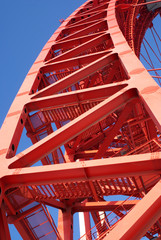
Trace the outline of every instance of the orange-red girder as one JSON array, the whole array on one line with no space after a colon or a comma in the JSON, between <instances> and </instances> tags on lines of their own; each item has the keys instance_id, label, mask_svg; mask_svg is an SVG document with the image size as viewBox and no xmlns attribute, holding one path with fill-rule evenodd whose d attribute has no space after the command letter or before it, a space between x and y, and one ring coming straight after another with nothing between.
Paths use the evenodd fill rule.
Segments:
<instances>
[{"instance_id":1,"label":"orange-red girder","mask_svg":"<svg viewBox=\"0 0 161 240\"><path fill-rule=\"evenodd\" d=\"M1 168L0 173L0 184L1 190L0 201L1 205L0 214L0 227L5 229L4 233L0 232L0 238L5 239L10 239L7 223L6 213L14 223L24 239L37 239L33 229L38 226L30 227L29 221L30 213L40 207L33 207L26 211L21 210L21 205L17 211L13 203L19 197L23 199L25 205L39 201L41 209L55 231L51 217L41 204L47 204L62 210L59 214L59 222L58 227L61 237L56 233L57 239L73 240L73 213L79 211L93 211L92 215L95 221L101 220L99 211L113 211L116 205L123 205L120 201L116 203L103 202L98 186L101 180L100 188L105 191L104 196L109 192L115 194L120 193L120 189L128 194L132 191L136 195L146 193L142 200L136 200L131 203L124 204L127 210L133 208L107 236L104 235L103 239L139 239L154 225L161 216L160 179L161 169L160 154L161 145L157 138L158 133L161 129L161 111L157 104L161 101L161 89L148 73L135 55L121 32L116 12L118 6L129 15L131 24L135 7L139 8L139 1L134 1L133 10L128 9L130 5L121 4L118 0L102 1L96 0L92 2L88 0L85 4L69 17L53 35L45 46L29 72L9 111L1 130L0 157ZM63 144L67 150L64 154L65 163L28 168L33 164L41 159L46 164L45 158L51 154L59 155L57 151ZM16 151L25 125L34 145L16 155ZM51 118L46 117L45 113L58 108L59 121L54 121L58 129L53 132ZM45 119L41 118L42 126L33 128L38 123L31 118L34 111L36 116L38 109ZM63 126L61 119L65 119L62 108L71 121ZM48 79L50 75L55 75L56 81L49 84ZM48 129L47 136L41 140L41 135ZM57 196L52 199L48 196L55 192ZM85 195L79 196L84 185ZM128 35L130 46L134 44ZM97 202L85 202L88 198ZM65 191L69 193L69 199L65 196ZM109 154L107 159L106 154L113 151L113 155ZM88 109L83 108L86 103ZM74 156L81 156L80 160ZM98 229L99 236L102 230ZM15 212L19 211L17 218ZM111 117L111 122L106 120ZM70 107L74 107L73 113ZM127 28L124 33L128 34ZM122 145L127 144L127 148ZM77 192L73 189L77 187ZM89 220L87 215L85 220Z\"/></svg>"},{"instance_id":2,"label":"orange-red girder","mask_svg":"<svg viewBox=\"0 0 161 240\"><path fill-rule=\"evenodd\" d=\"M126 87L125 90L122 91L115 94L111 97L108 98L87 112L83 113L81 116L62 127L62 128L51 134L47 137L29 148L26 150L19 156L18 155L12 158L10 168L21 167L27 166L35 162L41 158L48 154L56 148L60 146L79 134L80 133L91 126L96 123L104 117L110 114L113 110L125 105L125 104L129 102L135 98L137 98L137 94L134 88L126 91ZM56 139L56 141L54 141L54 136ZM38 150L41 148L41 151Z\"/></svg>"},{"instance_id":3,"label":"orange-red girder","mask_svg":"<svg viewBox=\"0 0 161 240\"><path fill-rule=\"evenodd\" d=\"M161 213L161 182L159 181L143 199L142 199L120 223L118 223L117 228L114 229L103 239L108 240L114 239L119 240L126 240L130 239L134 240L136 239L140 239L157 220L160 217Z\"/></svg>"},{"instance_id":4,"label":"orange-red girder","mask_svg":"<svg viewBox=\"0 0 161 240\"><path fill-rule=\"evenodd\" d=\"M135 206L140 200L130 200L124 203L124 201L113 201L95 202L91 202L75 203L73 207L72 206L72 211L74 212L78 212L95 211L111 211L116 209L121 205L123 205L124 208L128 210Z\"/></svg>"},{"instance_id":5,"label":"orange-red girder","mask_svg":"<svg viewBox=\"0 0 161 240\"><path fill-rule=\"evenodd\" d=\"M1 204L0 215L0 239L5 240L11 240L11 239L8 226L7 219L4 206L4 203Z\"/></svg>"},{"instance_id":6,"label":"orange-red girder","mask_svg":"<svg viewBox=\"0 0 161 240\"><path fill-rule=\"evenodd\" d=\"M8 171L4 172L4 176L1 177L6 186L18 186L20 181L23 185L29 184L30 185L37 184L41 184L41 182L48 183L54 183L74 181L85 180L93 180L107 178L127 176L126 177L134 176L160 174L161 172L161 162L160 164L161 153L159 152L153 153L139 154L137 159L135 155L120 157L101 159L90 161L91 160L69 163L65 163L60 165L44 166L37 167L31 168L17 168L17 170L13 169L9 169ZM61 177L63 174L63 178Z\"/></svg>"}]
</instances>

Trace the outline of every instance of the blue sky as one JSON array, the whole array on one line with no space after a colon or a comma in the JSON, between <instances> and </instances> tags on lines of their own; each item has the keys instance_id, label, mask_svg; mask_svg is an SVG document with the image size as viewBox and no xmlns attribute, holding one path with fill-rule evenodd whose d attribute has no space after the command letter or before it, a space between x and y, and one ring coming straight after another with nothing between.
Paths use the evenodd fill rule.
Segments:
<instances>
[{"instance_id":1,"label":"blue sky","mask_svg":"<svg viewBox=\"0 0 161 240\"><path fill-rule=\"evenodd\" d=\"M38 55L43 47L50 37L60 25L59 19L65 19L74 11L81 5L86 1L84 0L58 0L60 1L52 0L7 0L1 1L0 14L0 27L1 31L0 44L0 68L1 84L0 105L1 109L0 120L0 126L1 126L8 111L27 73Z\"/></svg>"}]
</instances>

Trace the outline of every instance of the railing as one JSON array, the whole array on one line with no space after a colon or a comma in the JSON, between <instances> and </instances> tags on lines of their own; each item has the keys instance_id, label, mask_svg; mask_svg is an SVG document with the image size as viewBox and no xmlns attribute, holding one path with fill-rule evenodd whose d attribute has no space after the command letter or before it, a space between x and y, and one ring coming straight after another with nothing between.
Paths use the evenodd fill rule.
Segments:
<instances>
[{"instance_id":1,"label":"railing","mask_svg":"<svg viewBox=\"0 0 161 240\"><path fill-rule=\"evenodd\" d=\"M117 207L116 208L116 209L112 211L107 215L103 212L104 213L100 215L100 219L101 219L94 227L90 229L91 230L79 238L79 240L93 240L98 239L100 240L104 238L104 236L108 234L116 225L129 211L124 207L125 203L131 199L132 200L134 200L139 199L139 198L131 196L126 199L126 200L122 202L122 204ZM102 218L102 215L106 216Z\"/></svg>"}]
</instances>

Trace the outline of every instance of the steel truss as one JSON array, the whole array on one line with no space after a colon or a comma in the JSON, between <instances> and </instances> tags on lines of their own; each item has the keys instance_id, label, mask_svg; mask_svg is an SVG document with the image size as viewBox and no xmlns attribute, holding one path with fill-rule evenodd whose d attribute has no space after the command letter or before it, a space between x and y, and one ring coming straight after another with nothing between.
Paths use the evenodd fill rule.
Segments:
<instances>
[{"instance_id":1,"label":"steel truss","mask_svg":"<svg viewBox=\"0 0 161 240\"><path fill-rule=\"evenodd\" d=\"M0 159L1 168L0 173L0 240L11 239L7 223L14 224L23 239L54 239L73 240L73 214L80 212L81 232L81 239L132 240L140 239L145 236L149 239L161 236L161 174L161 143L160 139L161 125L161 109L157 106L161 100L161 89L139 60L141 46L146 31L154 18L160 12L160 5L149 10L148 5L157 3L161 1L127 0L88 0L64 21L46 44L27 75L11 107L1 128ZM17 152L24 128L33 145L21 152ZM58 226L54 221L46 205L59 209ZM107 199L110 195L116 196L117 201ZM40 160L43 166L33 165ZM121 197L126 196L126 201ZM92 218L94 223L91 227Z\"/></svg>"}]
</instances>

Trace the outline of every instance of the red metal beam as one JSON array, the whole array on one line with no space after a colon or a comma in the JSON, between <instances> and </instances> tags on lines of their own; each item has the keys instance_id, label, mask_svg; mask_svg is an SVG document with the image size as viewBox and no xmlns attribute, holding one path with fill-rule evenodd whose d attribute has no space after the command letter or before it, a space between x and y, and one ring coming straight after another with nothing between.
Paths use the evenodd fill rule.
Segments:
<instances>
[{"instance_id":1,"label":"red metal beam","mask_svg":"<svg viewBox=\"0 0 161 240\"><path fill-rule=\"evenodd\" d=\"M67 59L59 61L59 60L53 63L49 63L43 66L40 70L41 72L45 74L50 72L62 70L70 68L70 67L73 68L73 66L78 67L80 66L89 64L95 61L97 61L98 58L101 58L106 55L110 53L110 52L108 49L107 51L97 52L89 54L90 55L75 56L72 58Z\"/></svg>"},{"instance_id":2,"label":"red metal beam","mask_svg":"<svg viewBox=\"0 0 161 240\"><path fill-rule=\"evenodd\" d=\"M92 32L106 30L109 26L109 32L114 44L114 53L104 57L104 52L100 53L90 54L86 56L77 57L63 61L64 56L70 58L85 50L85 46L90 47L100 43L100 36L96 39L90 40L83 45L67 52L56 58L58 62L42 66L46 52L43 52L38 60L34 65L26 81L18 95L9 114L8 114L4 129L7 129L8 135L4 141L1 152L5 156L1 158L2 162L1 167L1 176L5 186L9 188L14 186L34 184L40 184L66 182L83 180L87 182L97 179L116 177L136 176L152 174L160 174L161 170L161 165L160 161L161 157L160 153L147 154L114 158L102 159L91 161L50 166L30 168L22 168L30 165L42 158L81 133L116 110L123 107L130 102L133 98L137 98L137 88L144 105L153 120L161 131L161 113L157 105L161 100L161 92L159 88L150 77L128 46L118 26L115 16L115 0L110 0L107 19L100 20L95 24L87 21L84 25L85 29L81 21L71 27L64 22L62 29L55 34L57 38L59 34L59 44L62 39L68 41L74 37L78 37ZM57 93L62 90L95 73L109 64L113 64L116 60L120 65L126 68L122 72L120 68L121 75L127 71L127 75L131 78L128 82L129 86L123 90L111 88L113 96L99 104L73 121L28 149L14 157L19 141L27 114L27 113L22 107L31 97L28 95L31 85L35 87L30 90L36 92L39 82L36 74L41 74L75 65L83 67L81 69L46 88L36 93L33 99L37 97L43 97L48 95ZM159 196L157 198L157 190L151 190L155 198L152 198L147 195L141 206L147 202L147 206L139 207L132 214L129 223L127 218L124 226L116 231L116 235L120 232L123 239L132 239L130 233L134 239L134 236L139 238L145 229L152 224L157 217L157 210L160 215L160 184L158 192ZM62 95L63 99L59 97L44 98L33 100L34 106L28 105L30 111L43 108L52 107L52 100L60 100L56 103L57 108L63 101L67 104L72 103L66 100L66 95ZM63 213L63 239L72 239L72 220L71 207L68 207L67 211ZM25 239L33 238L28 236L20 221L17 226ZM113 65L112 70L108 76L110 82L112 80L115 75L115 66ZM151 138L157 136L152 131L156 131L154 124L150 129L150 134ZM98 152L98 158L101 151L104 147L109 145L110 141L105 139L102 148ZM110 133L112 139L116 131L121 126L121 122L125 121L124 115L117 129ZM101 7L93 9L91 4L87 12L93 13ZM5 154L9 147L9 151L7 158L13 157L12 159L6 159ZM100 1L94 0L94 7L98 5ZM122 180L126 189L128 188L123 178ZM94 92L89 90L88 93L94 96ZM70 94L71 101L75 101L72 97L75 95ZM66 38L64 33L71 33ZM122 229L127 223L127 230ZM116 239L115 234L109 239ZM16 169L7 169L8 164L9 166ZM140 213L135 218L137 211ZM47 47L52 46L48 42ZM114 184L116 192L118 188ZM55 40L53 36L50 41ZM0 216L2 223L2 213ZM83 98L88 99L87 95ZM110 182L114 183L112 178ZM62 30L65 25L66 29ZM2 136L6 133L3 131ZM147 81L139 81L145 79ZM100 13L101 18L103 13ZM78 104L79 98L76 102ZM135 226L137 231L135 232Z\"/></svg>"},{"instance_id":3,"label":"red metal beam","mask_svg":"<svg viewBox=\"0 0 161 240\"><path fill-rule=\"evenodd\" d=\"M109 7L110 11L108 11L107 15L108 25L111 37L115 47L114 49L118 54L124 66L126 66L126 71L127 71L130 78L129 81L129 87L134 88L132 87L136 87L142 100L144 105L150 116L159 129L160 132L161 130L161 110L156 106L158 106L158 102L161 102L161 89L158 85L149 74L138 59L127 43L126 40L121 32L116 18L115 7L117 0L114 0L109 2ZM146 81L140 81L140 79L146 79ZM134 59L130 62L129 59Z\"/></svg>"},{"instance_id":4,"label":"red metal beam","mask_svg":"<svg viewBox=\"0 0 161 240\"><path fill-rule=\"evenodd\" d=\"M92 158L97 154L98 150L86 150L84 151L76 151L78 152L74 153L75 159L88 159ZM113 154L121 150L123 148L117 148L113 149L106 149L105 156L108 157L112 156ZM102 133L102 138L100 139L103 139L104 135Z\"/></svg>"},{"instance_id":5,"label":"red metal beam","mask_svg":"<svg viewBox=\"0 0 161 240\"><path fill-rule=\"evenodd\" d=\"M118 208L116 207L122 206L126 209L129 210L137 204L140 200L130 200L126 201L107 201L91 202L75 203L73 207L72 206L72 210L75 214L75 212L97 211L113 211Z\"/></svg>"},{"instance_id":6,"label":"red metal beam","mask_svg":"<svg viewBox=\"0 0 161 240\"><path fill-rule=\"evenodd\" d=\"M73 214L71 212L71 207L67 207L65 211L61 211L59 214L59 223L58 228L61 236L63 240L73 240Z\"/></svg>"},{"instance_id":7,"label":"red metal beam","mask_svg":"<svg viewBox=\"0 0 161 240\"><path fill-rule=\"evenodd\" d=\"M127 103L136 98L137 98L137 92L133 89L128 90L124 89L108 98L96 106L81 115L67 124L48 136L32 146L22 152L20 156L16 156L11 159L12 165L11 163L10 168L24 167L30 165L39 160L70 140L96 123L100 120L104 118L108 115L113 112L120 107L123 107Z\"/></svg>"},{"instance_id":8,"label":"red metal beam","mask_svg":"<svg viewBox=\"0 0 161 240\"><path fill-rule=\"evenodd\" d=\"M67 51L64 53L62 53L62 54L55 57L49 61L48 62L48 63L52 63L55 62L65 60L78 55L84 51L88 51L86 50L93 48L91 47L96 47L97 45L102 43L103 42L108 41L107 47L111 46L112 48L112 42L110 38L109 34L105 34L104 32L104 34L97 36L86 42L82 44L77 46L77 47L70 49L72 50Z\"/></svg>"},{"instance_id":9,"label":"red metal beam","mask_svg":"<svg viewBox=\"0 0 161 240\"><path fill-rule=\"evenodd\" d=\"M106 150L110 145L112 141L118 132L119 130L126 120L131 112L134 106L132 101L131 103L128 103L123 110L120 115L117 121L111 130L105 138L103 142L99 148L99 149L94 158L95 159L101 158L104 154L106 151Z\"/></svg>"},{"instance_id":10,"label":"red metal beam","mask_svg":"<svg viewBox=\"0 0 161 240\"><path fill-rule=\"evenodd\" d=\"M89 35L83 36L82 36L79 38L75 38L63 41L62 39L60 43L59 41L53 44L51 48L52 50L53 51L61 49L68 49L73 47L74 46L79 46L77 45L83 44L88 41L92 40L92 39L101 35L105 34L105 32L97 32L99 33L94 33ZM50 61L53 61L51 59L45 62L49 63L48 62L50 63Z\"/></svg>"},{"instance_id":11,"label":"red metal beam","mask_svg":"<svg viewBox=\"0 0 161 240\"><path fill-rule=\"evenodd\" d=\"M101 101L127 86L127 84L125 80L124 82L123 82L119 84L118 83L114 84L108 84L101 86L97 87L93 87L85 89L78 90L66 93L62 93L58 95L55 95L47 97L41 97L37 99L33 99L26 104L26 107L29 112L42 109L49 108L55 108L74 105L79 103L80 104L85 103L88 101Z\"/></svg>"},{"instance_id":12,"label":"red metal beam","mask_svg":"<svg viewBox=\"0 0 161 240\"><path fill-rule=\"evenodd\" d=\"M46 198L47 199L43 199L39 198L41 199L37 199L37 202L39 202L46 205L59 209L64 210L66 209L66 206L63 202L52 199Z\"/></svg>"},{"instance_id":13,"label":"red metal beam","mask_svg":"<svg viewBox=\"0 0 161 240\"><path fill-rule=\"evenodd\" d=\"M70 75L65 77L58 81L52 84L44 89L40 90L39 92L34 94L32 98L41 97L51 95L57 93L62 90L65 89L73 84L74 84L97 71L102 68L116 60L118 60L118 58L117 54L109 54L105 53L107 54L101 54L106 56L101 57L93 62L89 63L89 61L87 57L86 57L89 64L80 69L79 69L75 72L71 73ZM54 70L53 67L55 63L52 63L50 67L52 72ZM65 67L68 67L68 61L66 62L67 66ZM48 69L49 71L49 67L46 67L46 71ZM61 65L61 61L60 63L60 67Z\"/></svg>"},{"instance_id":14,"label":"red metal beam","mask_svg":"<svg viewBox=\"0 0 161 240\"><path fill-rule=\"evenodd\" d=\"M144 235L156 221L160 218L161 214L161 181L159 181L150 191L122 220L118 223L117 227L112 230L104 239L105 240L109 240L113 239L118 240L132 240L141 239Z\"/></svg>"},{"instance_id":15,"label":"red metal beam","mask_svg":"<svg viewBox=\"0 0 161 240\"><path fill-rule=\"evenodd\" d=\"M106 19L102 19L104 20L100 20L99 22L92 24L92 25L85 28L69 35L69 36L64 37L63 40L67 40L75 38L78 38L84 35L88 35L91 32L92 33L96 31L97 29L101 29L102 28L107 29L107 24Z\"/></svg>"},{"instance_id":16,"label":"red metal beam","mask_svg":"<svg viewBox=\"0 0 161 240\"><path fill-rule=\"evenodd\" d=\"M8 226L7 218L4 205L2 202L0 209L0 239L3 240L11 240L11 239Z\"/></svg>"},{"instance_id":17,"label":"red metal beam","mask_svg":"<svg viewBox=\"0 0 161 240\"><path fill-rule=\"evenodd\" d=\"M77 15L75 19L75 24L73 21L72 26L78 26L76 25L89 22L92 23L90 22L97 20L98 22L98 19L101 20L106 17L107 13L106 9L104 7L104 9L97 11L97 10L89 14L88 12L83 12L85 13L80 15L82 16L78 15ZM82 17L83 15L83 19Z\"/></svg>"},{"instance_id":18,"label":"red metal beam","mask_svg":"<svg viewBox=\"0 0 161 240\"><path fill-rule=\"evenodd\" d=\"M14 225L19 233L21 235L22 239L29 240L36 238L35 237L34 233L30 230L29 231L29 226L24 226L26 225L22 223L24 222L19 221L21 222L17 221L19 222L15 222Z\"/></svg>"},{"instance_id":19,"label":"red metal beam","mask_svg":"<svg viewBox=\"0 0 161 240\"><path fill-rule=\"evenodd\" d=\"M93 3L94 8L95 7L98 6L99 2L99 0L94 0Z\"/></svg>"},{"instance_id":20,"label":"red metal beam","mask_svg":"<svg viewBox=\"0 0 161 240\"><path fill-rule=\"evenodd\" d=\"M24 219L24 218L37 210L41 208L41 205L39 204L35 206L34 207L27 210L21 213L14 215L10 215L7 217L8 221L8 223L13 224L14 224L22 219Z\"/></svg>"},{"instance_id":21,"label":"red metal beam","mask_svg":"<svg viewBox=\"0 0 161 240\"><path fill-rule=\"evenodd\" d=\"M19 183L26 185L31 185L44 183L45 184L52 183L56 183L74 181L81 181L79 180L87 181L91 181L91 180L121 177L139 176L143 175L154 174L161 174L161 152L156 152L158 153L154 153L138 154L137 157L133 155L128 156L111 158L95 160L91 161L90 160L86 161L68 163L57 165L44 166L29 168L22 168L10 170L8 172L8 177L7 174L3 178L4 183L10 186L20 185Z\"/></svg>"}]
</instances>

